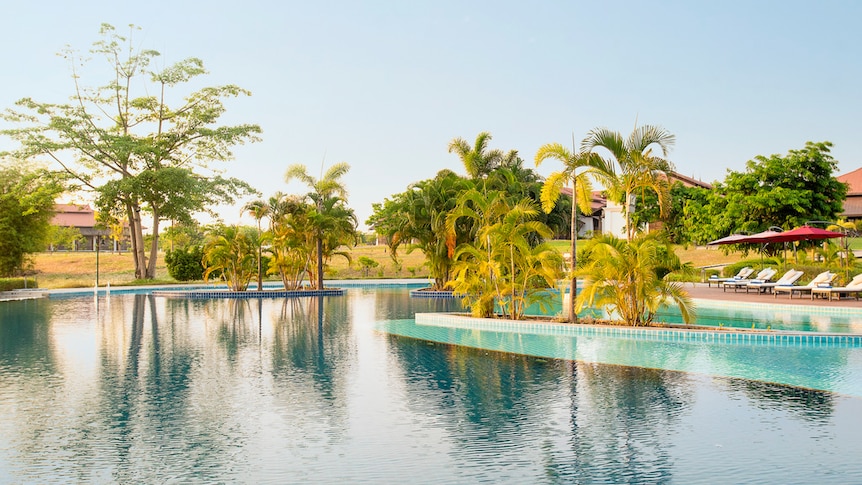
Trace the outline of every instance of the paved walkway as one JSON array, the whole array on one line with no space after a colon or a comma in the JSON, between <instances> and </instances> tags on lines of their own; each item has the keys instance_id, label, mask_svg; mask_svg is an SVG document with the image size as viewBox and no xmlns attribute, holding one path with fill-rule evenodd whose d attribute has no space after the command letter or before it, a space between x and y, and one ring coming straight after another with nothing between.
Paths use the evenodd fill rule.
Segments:
<instances>
[{"instance_id":1,"label":"paved walkway","mask_svg":"<svg viewBox=\"0 0 862 485\"><path fill-rule=\"evenodd\" d=\"M812 300L810 295L801 295L795 294L791 300L786 293L781 293L776 296L770 293L763 294L753 291L746 293L743 289L735 292L731 289L726 290L713 284L710 288L706 283L698 283L694 284L685 284L684 289L695 299L772 304L785 304L801 306L855 308L862 310L862 301L852 297L830 301L820 298Z\"/></svg>"}]
</instances>

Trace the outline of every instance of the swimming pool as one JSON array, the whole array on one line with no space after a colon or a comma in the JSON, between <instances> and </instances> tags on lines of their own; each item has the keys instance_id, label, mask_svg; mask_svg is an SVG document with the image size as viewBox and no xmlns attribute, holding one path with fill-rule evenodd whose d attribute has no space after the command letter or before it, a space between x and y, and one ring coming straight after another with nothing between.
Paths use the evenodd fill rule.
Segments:
<instances>
[{"instance_id":1,"label":"swimming pool","mask_svg":"<svg viewBox=\"0 0 862 485\"><path fill-rule=\"evenodd\" d=\"M729 377L522 355L438 343L380 332L380 322L410 320L416 312L430 313L457 310L457 301L412 299L400 288L350 288L345 296L272 300L178 300L135 294L11 302L0 305L0 483L87 482L91 483L216 482L265 483L558 483L562 482L641 483L744 482L753 483L862 483L856 448L862 429L862 398ZM860 363L836 358L826 364L857 370ZM463 338L486 340L482 331L470 330ZM621 354L637 352L637 344L619 349ZM738 357L751 359L757 349Z\"/></svg>"}]
</instances>

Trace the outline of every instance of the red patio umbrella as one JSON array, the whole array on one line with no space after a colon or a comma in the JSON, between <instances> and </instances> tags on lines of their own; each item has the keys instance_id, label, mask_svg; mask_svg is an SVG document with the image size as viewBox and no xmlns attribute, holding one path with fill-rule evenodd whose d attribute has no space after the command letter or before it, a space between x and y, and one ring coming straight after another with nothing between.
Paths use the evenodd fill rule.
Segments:
<instances>
[{"instance_id":1,"label":"red patio umbrella","mask_svg":"<svg viewBox=\"0 0 862 485\"><path fill-rule=\"evenodd\" d=\"M837 238L846 236L842 233L836 232L809 226L801 226L794 229L786 231L780 233L781 241L788 241L786 242L805 240L818 239Z\"/></svg>"}]
</instances>

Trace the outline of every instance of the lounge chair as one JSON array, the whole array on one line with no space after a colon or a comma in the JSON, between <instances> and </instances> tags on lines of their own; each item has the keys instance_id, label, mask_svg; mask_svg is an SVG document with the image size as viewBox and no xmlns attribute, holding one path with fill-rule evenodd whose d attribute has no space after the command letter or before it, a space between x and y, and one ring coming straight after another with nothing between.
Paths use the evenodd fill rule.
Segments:
<instances>
[{"instance_id":1,"label":"lounge chair","mask_svg":"<svg viewBox=\"0 0 862 485\"><path fill-rule=\"evenodd\" d=\"M756 289L760 293L772 292L776 288L779 286L791 286L805 273L794 269L790 269L779 279L773 282L763 282L753 281L745 286L747 293L749 290Z\"/></svg>"},{"instance_id":2,"label":"lounge chair","mask_svg":"<svg viewBox=\"0 0 862 485\"><path fill-rule=\"evenodd\" d=\"M840 299L842 295L853 295L858 301L859 297L859 293L862 292L862 273L854 277L847 285L840 287L816 287L811 290L811 300L816 296L826 297L829 300Z\"/></svg>"},{"instance_id":3,"label":"lounge chair","mask_svg":"<svg viewBox=\"0 0 862 485\"><path fill-rule=\"evenodd\" d=\"M733 287L735 293L740 288L745 288L750 283L754 281L762 283L769 282L777 272L777 270L771 267L767 267L759 272L754 278L726 282L722 285L725 292L728 287Z\"/></svg>"},{"instance_id":4,"label":"lounge chair","mask_svg":"<svg viewBox=\"0 0 862 485\"><path fill-rule=\"evenodd\" d=\"M804 294L810 294L813 288L831 286L831 283L838 274L828 271L824 271L813 278L810 282L805 285L777 286L773 289L773 294L776 299L779 293L788 293L791 300L794 293L798 293L800 296Z\"/></svg>"},{"instance_id":5,"label":"lounge chair","mask_svg":"<svg viewBox=\"0 0 862 485\"><path fill-rule=\"evenodd\" d=\"M714 282L717 286L721 286L724 282L742 280L747 278L754 272L753 268L747 266L740 269L738 273L735 276L722 278L715 276L710 277L707 281L710 288Z\"/></svg>"}]
</instances>

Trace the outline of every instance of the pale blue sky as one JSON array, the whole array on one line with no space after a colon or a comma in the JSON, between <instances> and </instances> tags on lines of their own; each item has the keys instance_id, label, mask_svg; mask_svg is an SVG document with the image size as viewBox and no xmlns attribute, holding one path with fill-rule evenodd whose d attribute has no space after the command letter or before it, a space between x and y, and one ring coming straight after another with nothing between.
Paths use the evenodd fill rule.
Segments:
<instances>
[{"instance_id":1,"label":"pale blue sky","mask_svg":"<svg viewBox=\"0 0 862 485\"><path fill-rule=\"evenodd\" d=\"M45 101L62 101L72 92L68 66L55 55L66 43L85 52L98 37L99 24L107 21L123 32L131 22L144 28L136 35L140 46L161 51L165 65L191 56L202 58L211 74L202 81L207 85L234 83L252 91L253 96L230 103L226 123L252 122L262 125L264 142L237 148L235 161L226 164L227 174L244 179L267 197L279 189L301 194L303 187L282 182L287 165L303 162L316 175L324 158L327 164L345 161L353 168L346 178L351 203L363 223L371 213L371 204L445 168L464 173L456 156L447 152L447 143L456 136L472 141L481 130L493 134L492 148L517 149L530 167L537 148L545 143L579 141L591 128L603 126L628 134L636 122L661 125L678 137L670 157L680 173L710 182L724 179L727 170L743 170L747 159L802 147L806 141L832 141L841 174L862 167L859 88L862 71L862 1L593 2L573 1L524 2L392 1L386 2L140 1L16 2L2 1L0 108L26 96ZM238 219L236 207L221 211L228 223ZM544 175L560 167L549 161L538 170ZM91 85L104 83L104 78L84 78Z\"/></svg>"}]
</instances>

